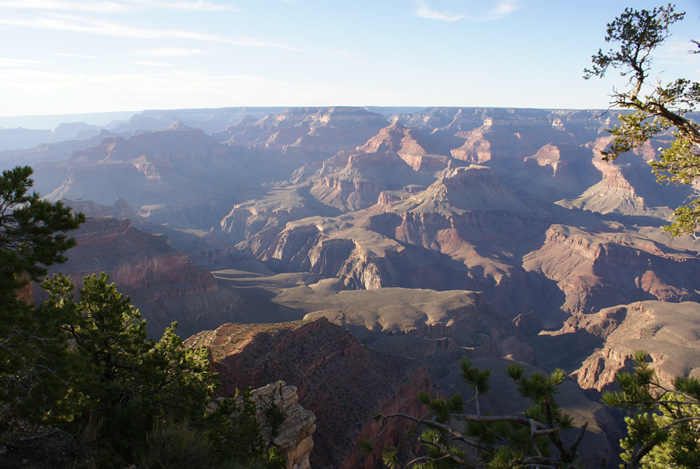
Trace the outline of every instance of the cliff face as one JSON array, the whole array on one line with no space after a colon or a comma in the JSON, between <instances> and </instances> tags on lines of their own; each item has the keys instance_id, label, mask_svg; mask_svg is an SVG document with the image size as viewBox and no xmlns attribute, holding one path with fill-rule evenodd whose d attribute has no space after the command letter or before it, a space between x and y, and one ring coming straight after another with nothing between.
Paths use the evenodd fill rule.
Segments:
<instances>
[{"instance_id":1,"label":"cliff face","mask_svg":"<svg viewBox=\"0 0 700 469\"><path fill-rule=\"evenodd\" d=\"M575 228L555 225L548 230L543 247L526 255L523 264L527 270L540 272L546 277L555 281L567 297L562 309L573 314L581 312L588 313L596 311L603 307L646 299L657 299L667 301L696 301L700 299L694 286L700 282L698 275L698 259L684 252L668 253L660 249L652 240L632 239L622 236L592 234Z\"/></svg>"},{"instance_id":2,"label":"cliff face","mask_svg":"<svg viewBox=\"0 0 700 469\"><path fill-rule=\"evenodd\" d=\"M348 156L346 165L340 168L330 165L326 165L318 172L317 179L311 189L311 195L324 204L346 211L352 211L368 207L376 203L379 195L382 191L400 189L407 185L420 182L424 179L416 174L406 162L395 152L354 153Z\"/></svg>"},{"instance_id":3,"label":"cliff face","mask_svg":"<svg viewBox=\"0 0 700 469\"><path fill-rule=\"evenodd\" d=\"M668 217L670 212L668 207L684 204L683 199L691 195L692 189L679 187L677 191L664 191L662 186L656 183L655 177L651 172L647 162L655 157L656 151L650 142L635 150L633 155L622 161L606 162L601 160L600 155L612 141L612 137L606 136L595 139L588 145L592 150L592 158L589 167L597 172L597 181L591 181L588 188L583 188L578 196L568 198L559 202L562 206L573 207L603 214L616 214L646 216ZM661 137L654 145L666 145L666 137Z\"/></svg>"},{"instance_id":4,"label":"cliff face","mask_svg":"<svg viewBox=\"0 0 700 469\"><path fill-rule=\"evenodd\" d=\"M256 417L260 426L260 434L266 447L273 445L279 449L286 460L286 469L310 469L310 464L309 458L314 445L313 434L316 428L315 422L316 418L312 412L302 407L298 402L298 397L296 387L287 385L284 381L277 381L253 390L250 397L257 410ZM269 414L273 409L281 414L283 418L281 422L272 422ZM209 409L214 410L218 407L220 398L210 404Z\"/></svg>"},{"instance_id":5,"label":"cliff face","mask_svg":"<svg viewBox=\"0 0 700 469\"><path fill-rule=\"evenodd\" d=\"M416 415L418 391L431 388L426 371L407 360L381 355L364 347L348 332L324 319L308 323L289 323L277 326L225 324L214 331L202 332L188 339L187 346L209 347L214 369L221 375L223 394L236 389L281 379L297 387L300 405L314 412L317 418L317 430L314 437L314 448L310 459L312 467L357 467L357 462L362 460L356 445L359 435L373 432L368 421L376 410L399 410ZM376 459L375 455L365 467L375 467Z\"/></svg>"},{"instance_id":6,"label":"cliff face","mask_svg":"<svg viewBox=\"0 0 700 469\"><path fill-rule=\"evenodd\" d=\"M700 326L697 319L700 314L700 304L693 302L669 303L658 301L643 301L604 309L594 314L572 316L561 330L549 334L553 340L567 341L571 347L587 350L579 368L570 375L582 389L601 391L607 389L613 384L618 371L631 368L634 351L645 350L650 354L653 365L662 383L670 387L676 376L700 376L700 339Z\"/></svg>"},{"instance_id":7,"label":"cliff face","mask_svg":"<svg viewBox=\"0 0 700 469\"><path fill-rule=\"evenodd\" d=\"M77 240L77 246L68 252L69 261L61 266L63 270L79 273L88 271L95 264L102 266L108 272L112 272L118 284L131 292L141 289L152 291L136 294L145 299L150 295L179 295L184 287L192 292L211 291L217 287L211 274L193 265L184 254L170 247L167 237L160 235L151 235L136 229L128 219L116 219L112 217L92 217L72 235Z\"/></svg>"},{"instance_id":8,"label":"cliff face","mask_svg":"<svg viewBox=\"0 0 700 469\"><path fill-rule=\"evenodd\" d=\"M230 211L220 222L220 229L224 232L230 234L234 240L246 240L263 231L271 229L279 231L290 221L314 215L313 211L308 207L304 188L297 187L277 188L261 200L249 201L234 205Z\"/></svg>"},{"instance_id":9,"label":"cliff face","mask_svg":"<svg viewBox=\"0 0 700 469\"><path fill-rule=\"evenodd\" d=\"M159 335L173 321L180 321L179 332L184 336L201 328L197 323L207 323L205 316L210 315L215 323L227 308L232 298L227 292L219 290L215 279L210 273L195 266L184 253L177 251L170 246L167 237L144 233L133 226L130 220L110 217L92 217L71 235L77 240L77 246L68 251L69 262L52 268L50 274L60 271L72 277L78 288L82 287L82 278L90 274L104 272L118 285L120 291L130 296L133 304L140 309L147 322L150 335ZM42 292L36 288L36 292L39 296ZM205 306L209 311L202 311Z\"/></svg>"},{"instance_id":10,"label":"cliff face","mask_svg":"<svg viewBox=\"0 0 700 469\"><path fill-rule=\"evenodd\" d=\"M420 193L394 193L392 198L384 197L371 211L371 215L366 226L400 242L407 243L438 251L469 266L480 263L496 266L494 270L509 269L502 260L490 259L489 253L512 248L536 234L541 228L541 223L535 219L541 213L537 207L525 203L499 182L494 172L488 168L473 165L467 168L462 167L445 171L443 176Z\"/></svg>"}]
</instances>

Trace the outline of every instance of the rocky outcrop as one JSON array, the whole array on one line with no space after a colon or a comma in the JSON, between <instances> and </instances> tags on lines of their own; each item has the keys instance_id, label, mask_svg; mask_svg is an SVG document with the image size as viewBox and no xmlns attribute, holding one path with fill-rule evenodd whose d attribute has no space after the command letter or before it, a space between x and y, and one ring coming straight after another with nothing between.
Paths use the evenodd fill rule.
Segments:
<instances>
[{"instance_id":1,"label":"rocky outcrop","mask_svg":"<svg viewBox=\"0 0 700 469\"><path fill-rule=\"evenodd\" d=\"M423 192L415 195L411 201L415 206L414 211L430 212L435 211L442 213L452 207L454 213L463 213L467 210L521 212L532 212L538 210L525 203L501 183L493 170L485 166L471 165L467 167L458 167L446 170L439 179L432 184Z\"/></svg>"},{"instance_id":2,"label":"rocky outcrop","mask_svg":"<svg viewBox=\"0 0 700 469\"><path fill-rule=\"evenodd\" d=\"M213 368L220 374L223 394L231 393L234 388L255 387L276 380L282 380L296 387L301 405L315 413L317 429L314 435L314 447L310 460L312 467L357 467L355 462L362 459L355 444L371 419L374 412L385 409L396 409L416 415L418 391L432 388L425 370L408 360L382 355L364 347L346 330L321 319L310 323L289 323L277 325L248 325L226 324L213 331L202 332L186 340L188 346L210 348ZM369 463L364 467L378 467Z\"/></svg>"},{"instance_id":3,"label":"rocky outcrop","mask_svg":"<svg viewBox=\"0 0 700 469\"><path fill-rule=\"evenodd\" d=\"M378 204L369 211L370 215L364 226L403 243L407 243L438 251L468 265L489 263L502 272L510 269L500 260L487 260L489 250L497 251L499 246L507 246L512 249L513 245L535 235L541 228L541 224L534 221L540 209L525 203L501 184L493 171L486 167L472 166L468 168L461 167L446 171L444 176L423 191L412 193L404 192L385 193Z\"/></svg>"},{"instance_id":4,"label":"rocky outcrop","mask_svg":"<svg viewBox=\"0 0 700 469\"><path fill-rule=\"evenodd\" d=\"M341 152L323 162L322 166L311 179L313 183L311 194L322 203L345 210L357 210L373 205L382 191L401 189L415 184L421 185L431 180L431 176L445 169L449 164L449 156L428 153L427 144L417 141L422 138L414 131L395 123L383 129L363 145L352 151Z\"/></svg>"},{"instance_id":5,"label":"rocky outcrop","mask_svg":"<svg viewBox=\"0 0 700 469\"><path fill-rule=\"evenodd\" d=\"M530 157L526 157L524 161L527 163L532 162L541 167L547 167L551 168L553 177L555 177L559 168L562 163L562 158L560 149L556 146L550 143L540 148L536 154Z\"/></svg>"},{"instance_id":6,"label":"rocky outcrop","mask_svg":"<svg viewBox=\"0 0 700 469\"><path fill-rule=\"evenodd\" d=\"M612 137L606 136L597 139L589 144L593 151L593 156L590 167L595 169L599 176L599 181L588 187L576 197L564 200L559 204L569 207L574 207L598 213L607 214L612 213L628 215L651 216L667 219L670 215L670 208L683 204L686 197L692 197L692 189L687 187L679 187L674 191L664 190L662 185L658 184L650 170L648 162L656 157L659 144L665 146L667 137L663 136L652 145L649 141L634 151L635 155L608 162L601 160L601 154L612 141Z\"/></svg>"},{"instance_id":7,"label":"rocky outcrop","mask_svg":"<svg viewBox=\"0 0 700 469\"><path fill-rule=\"evenodd\" d=\"M535 154L548 143L566 141L568 136L561 116L541 110L529 110L522 112L504 109L481 114L481 124L475 128L471 125L461 126L464 130L458 130L454 127L459 124L460 118L449 125L456 130L455 134L465 139L462 146L452 150L452 157L470 162L480 164L490 161L497 165L508 164L513 169L513 164L522 165L525 158ZM530 132L535 126L539 131ZM473 116L470 120L475 121Z\"/></svg>"},{"instance_id":8,"label":"rocky outcrop","mask_svg":"<svg viewBox=\"0 0 700 469\"><path fill-rule=\"evenodd\" d=\"M620 213L630 215L645 215L650 213L650 209L633 184L629 181L630 167L594 159L593 166L601 172L602 177L601 181L590 187L577 198L569 202L570 206L604 214L611 213Z\"/></svg>"},{"instance_id":9,"label":"rocky outcrop","mask_svg":"<svg viewBox=\"0 0 700 469\"><path fill-rule=\"evenodd\" d=\"M491 150L491 145L489 141L484 138L484 132L490 128L491 121L487 120L482 128L468 132L461 132L456 135L463 136L465 139L464 143L458 148L451 150L451 156L457 159L465 161L469 163L480 164L488 161L492 159Z\"/></svg>"},{"instance_id":10,"label":"rocky outcrop","mask_svg":"<svg viewBox=\"0 0 700 469\"><path fill-rule=\"evenodd\" d=\"M284 381L277 381L251 391L251 399L256 408L261 437L266 447L273 446L279 448L286 461L286 469L310 469L310 464L309 458L314 445L313 434L316 428L316 418L313 412L303 408L298 402L298 397L296 387L287 385ZM213 411L217 408L222 397L210 403L209 409ZM279 421L274 420L279 416Z\"/></svg>"},{"instance_id":11,"label":"rocky outcrop","mask_svg":"<svg viewBox=\"0 0 700 469\"><path fill-rule=\"evenodd\" d=\"M264 230L277 227L278 231L284 228L287 222L314 215L313 211L309 206L305 193L308 189L304 187L294 187L275 189L260 200L250 201L234 205L230 211L220 222L220 229L224 232L232 235L234 240L245 240Z\"/></svg>"},{"instance_id":12,"label":"rocky outcrop","mask_svg":"<svg viewBox=\"0 0 700 469\"><path fill-rule=\"evenodd\" d=\"M430 153L431 141L419 134L417 130L408 128L396 122L381 131L356 150L361 153L394 153L402 159L415 171L433 173L443 170L448 166L450 158L446 155Z\"/></svg>"},{"instance_id":13,"label":"rocky outcrop","mask_svg":"<svg viewBox=\"0 0 700 469\"><path fill-rule=\"evenodd\" d=\"M696 302L670 303L658 301L645 301L603 309L592 315L577 315L570 318L561 330L548 334L552 340L561 340L567 342L569 347L587 351L579 368L570 374L582 389L601 391L607 389L614 383L615 377L620 370L631 368L633 353L638 350L645 350L650 354L653 365L661 382L670 387L675 377L680 376L700 377L700 339L700 325L697 320L700 315L700 304Z\"/></svg>"},{"instance_id":14,"label":"rocky outcrop","mask_svg":"<svg viewBox=\"0 0 700 469\"><path fill-rule=\"evenodd\" d=\"M258 260L262 261L275 271L306 271L318 274L322 277L334 277L340 279L347 289L371 289L387 287L424 287L438 289L459 288L463 283L452 277L450 272L436 272L425 268L426 261L434 265L447 263L443 256L405 246L372 230L346 224L337 220L315 217L288 223L282 231L270 229L264 230L244 243L250 248ZM459 270L460 265L456 262L454 268Z\"/></svg>"},{"instance_id":15,"label":"rocky outcrop","mask_svg":"<svg viewBox=\"0 0 700 469\"><path fill-rule=\"evenodd\" d=\"M311 189L311 195L324 204L346 211L352 211L368 207L376 203L379 195L382 191L400 189L407 185L421 182L423 178L417 175L405 161L397 154L393 152L384 152L380 153L368 153L352 154L348 157L346 166L339 168L327 165L317 173L316 180Z\"/></svg>"}]
</instances>

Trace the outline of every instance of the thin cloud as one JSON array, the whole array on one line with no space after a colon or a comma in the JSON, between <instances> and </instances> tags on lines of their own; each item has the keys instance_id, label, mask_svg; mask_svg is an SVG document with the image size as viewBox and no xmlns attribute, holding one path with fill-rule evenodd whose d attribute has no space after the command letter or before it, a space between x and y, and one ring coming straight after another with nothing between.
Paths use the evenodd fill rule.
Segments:
<instances>
[{"instance_id":1,"label":"thin cloud","mask_svg":"<svg viewBox=\"0 0 700 469\"><path fill-rule=\"evenodd\" d=\"M34 60L22 59L10 58L6 58L0 57L0 67L5 68L12 68L21 67L29 65L34 65L42 63L42 62Z\"/></svg>"},{"instance_id":2,"label":"thin cloud","mask_svg":"<svg viewBox=\"0 0 700 469\"><path fill-rule=\"evenodd\" d=\"M423 18L450 22L454 22L464 18L465 15L461 14L448 14L439 12L432 9L428 7L424 0L417 0L416 2L417 6L416 15Z\"/></svg>"},{"instance_id":3,"label":"thin cloud","mask_svg":"<svg viewBox=\"0 0 700 469\"><path fill-rule=\"evenodd\" d=\"M188 49L184 48L156 48L152 49L137 51L130 54L132 55L150 57L186 57L204 54L201 49L192 48Z\"/></svg>"},{"instance_id":4,"label":"thin cloud","mask_svg":"<svg viewBox=\"0 0 700 469\"><path fill-rule=\"evenodd\" d=\"M506 0L496 5L491 12L492 19L500 19L512 13L518 9L518 0Z\"/></svg>"},{"instance_id":5,"label":"thin cloud","mask_svg":"<svg viewBox=\"0 0 700 469\"><path fill-rule=\"evenodd\" d=\"M455 22L464 19L472 21L491 21L501 19L516 11L519 7L519 0L501 0L497 2L492 1L487 1L474 5L465 5L464 2L439 2L436 0L430 0L431 5L438 3L444 4L442 8L434 6L429 6L427 0L415 0L416 7L415 14L423 18L448 22Z\"/></svg>"},{"instance_id":6,"label":"thin cloud","mask_svg":"<svg viewBox=\"0 0 700 469\"><path fill-rule=\"evenodd\" d=\"M41 16L29 18L0 18L0 25L14 26L28 28L65 31L123 38L152 39L186 39L222 43L237 46L274 48L295 51L299 49L283 44L269 42L253 38L245 37L233 38L187 30L171 29L166 30L137 28L120 24L71 15L55 14Z\"/></svg>"},{"instance_id":7,"label":"thin cloud","mask_svg":"<svg viewBox=\"0 0 700 469\"><path fill-rule=\"evenodd\" d=\"M127 11L128 7L122 4L111 1L89 1L85 2L77 1L47 0L0 0L0 8L9 9L41 10L64 11L92 13L110 13Z\"/></svg>"},{"instance_id":8,"label":"thin cloud","mask_svg":"<svg viewBox=\"0 0 700 469\"><path fill-rule=\"evenodd\" d=\"M181 0L176 1L150 0L95 1L91 0L84 1L68 0L0 0L0 8L63 11L90 13L117 13L148 9L165 9L187 11L220 11L237 12L240 10L234 6L202 0L193 1Z\"/></svg>"},{"instance_id":9,"label":"thin cloud","mask_svg":"<svg viewBox=\"0 0 700 469\"><path fill-rule=\"evenodd\" d=\"M98 56L83 54L67 53L63 53L59 52L54 55L65 57L69 57L86 59L103 60L116 60L118 59L112 57Z\"/></svg>"},{"instance_id":10,"label":"thin cloud","mask_svg":"<svg viewBox=\"0 0 700 469\"><path fill-rule=\"evenodd\" d=\"M137 8L172 9L187 11L222 11L237 12L241 10L233 6L229 5L201 0L195 1L187 1L183 0L177 1L170 0L166 1L160 0L127 0L127 3L132 5Z\"/></svg>"},{"instance_id":11,"label":"thin cloud","mask_svg":"<svg viewBox=\"0 0 700 469\"><path fill-rule=\"evenodd\" d=\"M698 50L698 46L688 40L677 39L673 38L666 43L657 51L656 56L659 60L668 63L691 65L700 63L700 55L693 53Z\"/></svg>"},{"instance_id":12,"label":"thin cloud","mask_svg":"<svg viewBox=\"0 0 700 469\"><path fill-rule=\"evenodd\" d=\"M160 67L171 67L174 65L167 63L162 62L144 61L133 61L132 64L139 65L151 66Z\"/></svg>"}]
</instances>

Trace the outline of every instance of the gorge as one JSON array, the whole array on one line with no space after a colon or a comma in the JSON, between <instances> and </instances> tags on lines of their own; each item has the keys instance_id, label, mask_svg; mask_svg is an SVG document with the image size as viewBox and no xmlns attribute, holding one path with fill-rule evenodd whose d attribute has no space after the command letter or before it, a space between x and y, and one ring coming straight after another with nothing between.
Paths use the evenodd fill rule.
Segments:
<instances>
[{"instance_id":1,"label":"gorge","mask_svg":"<svg viewBox=\"0 0 700 469\"><path fill-rule=\"evenodd\" d=\"M368 421L375 411L421 413L417 395L422 389L450 396L457 389L467 394L456 365L463 356L494 369L494 377L513 361L547 372L558 366L568 373L561 400L579 424L590 422L582 449L590 459L615 465L621 421L599 403L599 393L613 387L616 372L630 366L634 350L647 349L663 380L700 374L700 243L690 236L673 238L662 230L673 208L700 191L699 183L683 187L656 185L648 166L655 147L669 145L667 135L614 162L601 161L599 152L609 144L615 111L461 108L326 108L147 111L81 135L69 135L65 141L0 151L0 168L32 164L36 190L52 201L61 200L90 218L75 234L78 245L68 252L69 261L52 269L79 278L105 270L146 318L150 335L159 336L173 320L189 345L208 347L224 393L245 386L261 387L280 380L297 388L299 403L316 415L311 467L379 467L379 454L361 455L357 441L377 431ZM387 445L404 427L386 432ZM491 402L507 407L497 390Z\"/></svg>"}]
</instances>

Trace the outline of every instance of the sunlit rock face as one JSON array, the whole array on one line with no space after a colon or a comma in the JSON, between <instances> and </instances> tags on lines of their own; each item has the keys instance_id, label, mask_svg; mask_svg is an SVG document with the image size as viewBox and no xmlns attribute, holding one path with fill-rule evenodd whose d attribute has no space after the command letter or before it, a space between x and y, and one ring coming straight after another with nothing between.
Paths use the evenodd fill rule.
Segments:
<instances>
[{"instance_id":1,"label":"sunlit rock face","mask_svg":"<svg viewBox=\"0 0 700 469\"><path fill-rule=\"evenodd\" d=\"M648 352L661 382L670 388L676 376L699 376L700 341L697 336L700 329L697 319L700 312L700 305L696 302L671 303L659 301L643 301L634 303L605 308L594 314L572 316L560 330L547 334L554 341L566 341L585 355L580 367L571 373L571 377L584 389L600 391L610 389L614 384L617 372L631 369L634 353L639 350Z\"/></svg>"},{"instance_id":2,"label":"sunlit rock face","mask_svg":"<svg viewBox=\"0 0 700 469\"><path fill-rule=\"evenodd\" d=\"M524 264L527 269L540 272L556 282L567 297L562 309L572 314L596 312L603 307L647 299L656 299L675 302L700 300L699 294L695 287L700 280L698 269L700 265L698 258L683 252L666 252L651 240L635 239L613 234L593 234L576 228L553 225L547 232L543 247L524 256Z\"/></svg>"}]
</instances>

